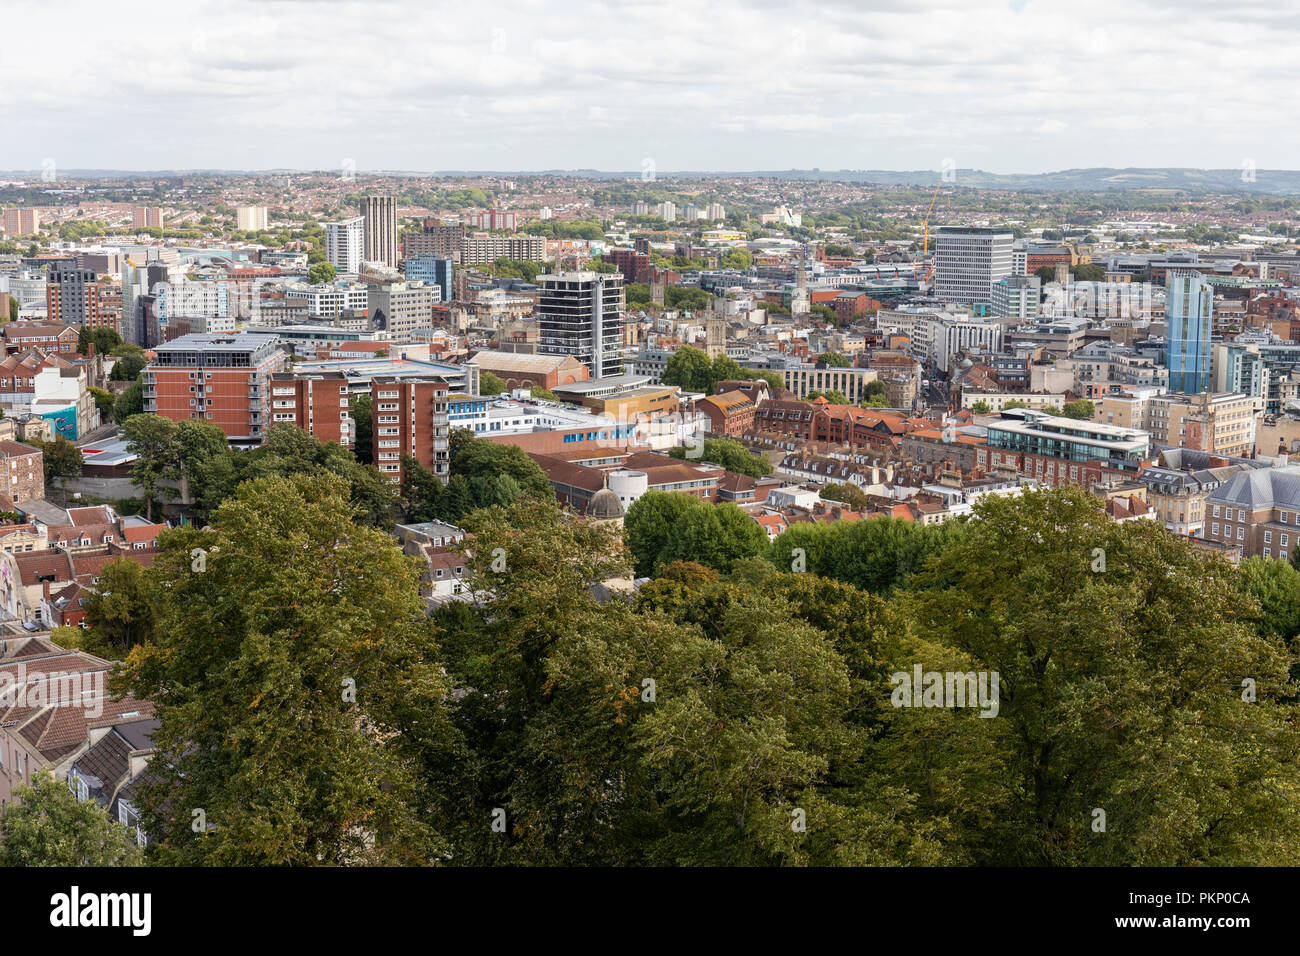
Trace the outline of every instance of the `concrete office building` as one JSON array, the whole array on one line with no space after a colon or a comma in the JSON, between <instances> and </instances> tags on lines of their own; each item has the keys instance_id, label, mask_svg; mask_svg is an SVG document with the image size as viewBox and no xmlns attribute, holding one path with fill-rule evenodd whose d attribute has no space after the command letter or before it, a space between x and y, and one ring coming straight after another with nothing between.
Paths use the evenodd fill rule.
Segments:
<instances>
[{"instance_id":1,"label":"concrete office building","mask_svg":"<svg viewBox=\"0 0 1300 956\"><path fill-rule=\"evenodd\" d=\"M1012 246L1014 239L1011 233L989 228L944 226L940 228L935 245L935 295L948 302L985 308L991 306L993 285L1013 273Z\"/></svg>"},{"instance_id":2,"label":"concrete office building","mask_svg":"<svg viewBox=\"0 0 1300 956\"><path fill-rule=\"evenodd\" d=\"M363 259L367 262L380 262L392 268L397 268L398 258L396 202L393 196L366 196L361 199L361 217L363 221Z\"/></svg>"},{"instance_id":3,"label":"concrete office building","mask_svg":"<svg viewBox=\"0 0 1300 956\"><path fill-rule=\"evenodd\" d=\"M545 257L545 238L538 236L473 236L463 238L461 244L460 265L477 265L489 263L498 258L508 258L517 260L542 261Z\"/></svg>"},{"instance_id":4,"label":"concrete office building","mask_svg":"<svg viewBox=\"0 0 1300 956\"><path fill-rule=\"evenodd\" d=\"M1256 411L1264 411L1268 400L1270 373L1256 345L1215 344L1212 350L1212 390L1216 393L1224 392L1241 394L1250 398Z\"/></svg>"},{"instance_id":5,"label":"concrete office building","mask_svg":"<svg viewBox=\"0 0 1300 956\"><path fill-rule=\"evenodd\" d=\"M601 274L585 271L550 274L537 277L542 291L536 310L540 328L539 353L550 355L571 355L589 367L593 379L620 374L622 370L621 316L624 306L623 277L616 273Z\"/></svg>"},{"instance_id":6,"label":"concrete office building","mask_svg":"<svg viewBox=\"0 0 1300 956\"><path fill-rule=\"evenodd\" d=\"M368 295L369 316L377 328L385 329L393 339L407 338L414 329L426 328L431 325L434 305L439 299L438 286L428 286L419 282L398 282L370 289Z\"/></svg>"},{"instance_id":7,"label":"concrete office building","mask_svg":"<svg viewBox=\"0 0 1300 956\"><path fill-rule=\"evenodd\" d=\"M49 321L74 326L96 327L101 324L99 320L99 297L96 285L97 274L92 270L78 268L74 259L56 260L50 264L46 289L47 297L47 316Z\"/></svg>"},{"instance_id":8,"label":"concrete office building","mask_svg":"<svg viewBox=\"0 0 1300 956\"><path fill-rule=\"evenodd\" d=\"M999 319L1034 320L1039 312L1041 281L1037 276L1010 275L995 282L992 289L990 316Z\"/></svg>"},{"instance_id":9,"label":"concrete office building","mask_svg":"<svg viewBox=\"0 0 1300 956\"><path fill-rule=\"evenodd\" d=\"M364 219L360 216L344 221L324 224L325 234L326 258L334 266L338 273L355 275L359 272L364 253Z\"/></svg>"}]
</instances>

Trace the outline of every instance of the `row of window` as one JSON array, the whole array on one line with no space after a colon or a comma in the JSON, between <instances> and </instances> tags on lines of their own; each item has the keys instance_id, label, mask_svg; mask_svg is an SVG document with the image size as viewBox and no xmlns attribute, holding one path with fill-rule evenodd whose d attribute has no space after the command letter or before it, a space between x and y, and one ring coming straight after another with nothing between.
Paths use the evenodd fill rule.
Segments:
<instances>
[{"instance_id":1,"label":"row of window","mask_svg":"<svg viewBox=\"0 0 1300 956\"><path fill-rule=\"evenodd\" d=\"M1248 521L1245 509L1236 509L1236 520L1240 522ZM1278 521L1282 524L1288 524L1288 511L1280 511ZM1227 507L1223 516L1229 521L1233 520L1233 507ZM1221 505L1214 504L1212 513L1213 517L1220 517ZM1297 524L1300 524L1300 513L1297 513Z\"/></svg>"}]
</instances>

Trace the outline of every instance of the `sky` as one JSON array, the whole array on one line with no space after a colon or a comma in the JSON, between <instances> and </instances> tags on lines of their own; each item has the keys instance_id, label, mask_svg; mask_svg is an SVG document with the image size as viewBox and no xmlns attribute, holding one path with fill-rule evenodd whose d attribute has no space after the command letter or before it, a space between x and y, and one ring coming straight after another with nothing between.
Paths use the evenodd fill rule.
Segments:
<instances>
[{"instance_id":1,"label":"sky","mask_svg":"<svg viewBox=\"0 0 1300 956\"><path fill-rule=\"evenodd\" d=\"M1090 0L1089 4L1042 0L818 0L656 0L652 3L539 0L479 0L475 3L319 0L60 1L6 0L0 11L0 169L292 169L421 170L655 169L659 175L681 170L976 168L1006 174L1098 166L1164 166L1271 169L1300 167L1300 130L1288 108L1300 81L1300 8L1270 0Z\"/></svg>"}]
</instances>

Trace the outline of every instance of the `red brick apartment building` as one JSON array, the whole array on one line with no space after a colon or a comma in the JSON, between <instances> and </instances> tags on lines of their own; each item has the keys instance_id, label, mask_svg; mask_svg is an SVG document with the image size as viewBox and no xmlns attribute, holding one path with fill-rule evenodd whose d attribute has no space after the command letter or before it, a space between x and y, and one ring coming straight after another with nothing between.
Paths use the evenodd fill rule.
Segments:
<instances>
[{"instance_id":1,"label":"red brick apartment building","mask_svg":"<svg viewBox=\"0 0 1300 956\"><path fill-rule=\"evenodd\" d=\"M410 456L439 476L444 483L448 480L450 464L448 402L450 389L446 381L435 376L404 377L380 376L372 379L371 392L373 423L372 437L374 462L379 471L396 483L402 481L401 457Z\"/></svg>"},{"instance_id":2,"label":"red brick apartment building","mask_svg":"<svg viewBox=\"0 0 1300 956\"><path fill-rule=\"evenodd\" d=\"M157 347L155 360L144 371L144 410L178 422L187 419L201 420L219 426L232 444L261 445L271 422L271 375L282 370L287 358L272 336L240 333L236 334L189 334Z\"/></svg>"},{"instance_id":3,"label":"red brick apartment building","mask_svg":"<svg viewBox=\"0 0 1300 956\"><path fill-rule=\"evenodd\" d=\"M336 442L345 447L352 447L355 433L350 416L349 390L347 378L340 372L308 373L278 372L271 375L272 422L289 422L304 430L322 442Z\"/></svg>"},{"instance_id":4,"label":"red brick apartment building","mask_svg":"<svg viewBox=\"0 0 1300 956\"><path fill-rule=\"evenodd\" d=\"M28 348L37 348L44 352L55 352L70 353L75 352L79 336L79 330L74 327L62 324L13 322L5 324L3 330L5 354L16 354Z\"/></svg>"}]
</instances>

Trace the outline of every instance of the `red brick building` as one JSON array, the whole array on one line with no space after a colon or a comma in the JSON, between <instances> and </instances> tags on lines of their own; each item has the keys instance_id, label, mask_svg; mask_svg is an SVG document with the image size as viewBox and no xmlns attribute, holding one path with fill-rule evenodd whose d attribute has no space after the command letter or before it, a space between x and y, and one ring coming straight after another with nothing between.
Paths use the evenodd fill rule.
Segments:
<instances>
[{"instance_id":1,"label":"red brick building","mask_svg":"<svg viewBox=\"0 0 1300 956\"><path fill-rule=\"evenodd\" d=\"M998 468L1014 470L1017 475L1038 479L1051 488L1076 484L1088 488L1100 483L1120 482L1133 480L1134 472L1106 467L1098 461L1079 462L1072 460L995 448L982 445L975 448L976 469L986 474L993 474Z\"/></svg>"},{"instance_id":2,"label":"red brick building","mask_svg":"<svg viewBox=\"0 0 1300 956\"><path fill-rule=\"evenodd\" d=\"M588 366L571 355L550 355L481 350L472 357L471 362L479 368L480 373L487 372L500 377L508 388L528 388L533 387L552 390L559 386L587 381L592 377Z\"/></svg>"},{"instance_id":3,"label":"red brick building","mask_svg":"<svg viewBox=\"0 0 1300 956\"><path fill-rule=\"evenodd\" d=\"M63 324L14 322L5 324L3 330L5 354L16 354L30 348L37 348L44 352L58 352L71 353L75 352L79 336L79 329Z\"/></svg>"},{"instance_id":4,"label":"red brick building","mask_svg":"<svg viewBox=\"0 0 1300 956\"><path fill-rule=\"evenodd\" d=\"M289 422L306 431L321 442L336 442L345 447L352 447L355 435L350 415L349 387L346 376L340 372L308 373L278 372L271 375L272 422Z\"/></svg>"},{"instance_id":5,"label":"red brick building","mask_svg":"<svg viewBox=\"0 0 1300 956\"><path fill-rule=\"evenodd\" d=\"M702 399L696 402L696 410L705 415L709 422L709 434L715 437L739 438L752 430L754 424L757 405L751 396L741 391L730 391Z\"/></svg>"},{"instance_id":6,"label":"red brick building","mask_svg":"<svg viewBox=\"0 0 1300 956\"><path fill-rule=\"evenodd\" d=\"M381 376L372 380L373 446L374 462L380 472L395 482L402 481L401 457L410 456L439 476L444 483L448 480L450 463L448 403L450 389L447 381L433 376L407 377Z\"/></svg>"},{"instance_id":7,"label":"red brick building","mask_svg":"<svg viewBox=\"0 0 1300 956\"><path fill-rule=\"evenodd\" d=\"M754 432L791 437L804 441L811 440L811 426L814 410L811 404L794 399L789 400L776 399L761 402L755 411Z\"/></svg>"},{"instance_id":8,"label":"red brick building","mask_svg":"<svg viewBox=\"0 0 1300 956\"><path fill-rule=\"evenodd\" d=\"M201 420L220 427L232 444L261 445L271 422L271 375L282 370L287 358L271 336L248 334L190 334L156 347L156 358L144 370L144 410L178 422L187 419Z\"/></svg>"}]
</instances>

